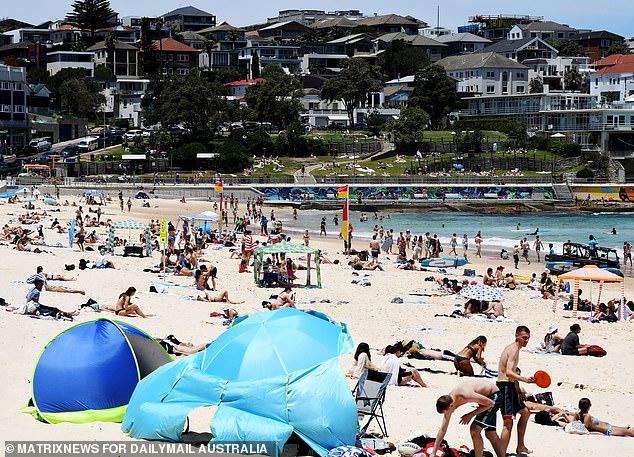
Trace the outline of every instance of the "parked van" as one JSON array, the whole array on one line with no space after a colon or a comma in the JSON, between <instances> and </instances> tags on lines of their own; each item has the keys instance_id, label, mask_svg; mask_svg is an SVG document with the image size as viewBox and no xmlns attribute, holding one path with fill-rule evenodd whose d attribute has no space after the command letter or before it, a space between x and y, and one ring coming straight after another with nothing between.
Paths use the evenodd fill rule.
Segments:
<instances>
[{"instance_id":1,"label":"parked van","mask_svg":"<svg viewBox=\"0 0 634 457\"><path fill-rule=\"evenodd\" d=\"M78 143L78 146L80 153L83 153L92 151L97 149L98 147L98 138L96 137L87 137L83 139Z\"/></svg>"},{"instance_id":2,"label":"parked van","mask_svg":"<svg viewBox=\"0 0 634 457\"><path fill-rule=\"evenodd\" d=\"M39 138L35 139L32 139L29 143L29 147L32 148L37 149L37 152L40 152L50 150L52 146L52 144L49 138Z\"/></svg>"}]
</instances>

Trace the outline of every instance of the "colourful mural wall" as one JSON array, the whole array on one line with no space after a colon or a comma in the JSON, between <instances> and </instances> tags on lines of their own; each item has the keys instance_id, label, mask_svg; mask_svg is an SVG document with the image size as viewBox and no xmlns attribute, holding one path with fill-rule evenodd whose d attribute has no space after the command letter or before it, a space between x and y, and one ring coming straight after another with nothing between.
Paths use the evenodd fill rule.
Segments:
<instances>
[{"instance_id":1,"label":"colourful mural wall","mask_svg":"<svg viewBox=\"0 0 634 457\"><path fill-rule=\"evenodd\" d=\"M551 188L481 186L469 187L424 187L412 186L390 187L369 187L350 187L350 199L355 200L361 197L364 201L373 200L444 200L448 201L465 200L524 200L531 199L536 194L541 194L546 199L553 199ZM332 200L336 199L336 186L331 187L264 187L256 189L263 193L265 200L272 200L277 201Z\"/></svg>"},{"instance_id":2,"label":"colourful mural wall","mask_svg":"<svg viewBox=\"0 0 634 457\"><path fill-rule=\"evenodd\" d=\"M573 191L575 198L582 201L590 199L591 200L616 201L621 201L634 202L634 187L622 186L574 186Z\"/></svg>"}]
</instances>

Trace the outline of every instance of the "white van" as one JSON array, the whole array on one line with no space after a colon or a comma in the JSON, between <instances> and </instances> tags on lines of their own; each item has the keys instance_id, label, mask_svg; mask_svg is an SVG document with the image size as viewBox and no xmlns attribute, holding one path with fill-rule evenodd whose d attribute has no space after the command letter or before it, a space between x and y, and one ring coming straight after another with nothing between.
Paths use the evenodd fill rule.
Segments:
<instances>
[{"instance_id":1,"label":"white van","mask_svg":"<svg viewBox=\"0 0 634 457\"><path fill-rule=\"evenodd\" d=\"M47 151L51 149L52 145L51 141L47 138L36 138L38 139L33 139L29 142L29 146L38 150L38 152Z\"/></svg>"},{"instance_id":2,"label":"white van","mask_svg":"<svg viewBox=\"0 0 634 457\"><path fill-rule=\"evenodd\" d=\"M78 143L78 147L81 154L82 153L93 151L97 149L98 147L98 138L96 137L87 137L83 139Z\"/></svg>"}]
</instances>

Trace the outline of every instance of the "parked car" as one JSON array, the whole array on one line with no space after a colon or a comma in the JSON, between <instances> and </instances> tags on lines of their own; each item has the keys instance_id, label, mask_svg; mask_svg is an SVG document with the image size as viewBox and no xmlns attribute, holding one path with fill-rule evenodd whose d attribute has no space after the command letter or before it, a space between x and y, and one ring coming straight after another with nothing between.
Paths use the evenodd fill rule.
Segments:
<instances>
[{"instance_id":1,"label":"parked car","mask_svg":"<svg viewBox=\"0 0 634 457\"><path fill-rule=\"evenodd\" d=\"M124 138L128 141L133 141L137 139L142 137L142 130L138 129L130 129L124 134Z\"/></svg>"},{"instance_id":2,"label":"parked car","mask_svg":"<svg viewBox=\"0 0 634 457\"><path fill-rule=\"evenodd\" d=\"M563 250L562 254L549 254L545 256L545 261L558 263L563 262L569 263L578 268L588 265L594 265L600 268L620 268L620 263L618 253L616 250L604 247L597 247L595 256L590 255L589 245L578 243L568 242L563 244Z\"/></svg>"},{"instance_id":3,"label":"parked car","mask_svg":"<svg viewBox=\"0 0 634 457\"><path fill-rule=\"evenodd\" d=\"M61 150L61 154L64 158L76 156L80 151L79 146L77 145L70 145L68 146L67 146Z\"/></svg>"},{"instance_id":4,"label":"parked car","mask_svg":"<svg viewBox=\"0 0 634 457\"><path fill-rule=\"evenodd\" d=\"M183 128L179 126L169 126L167 130L168 134L173 135L182 135L186 133L186 130Z\"/></svg>"},{"instance_id":5,"label":"parked car","mask_svg":"<svg viewBox=\"0 0 634 457\"><path fill-rule=\"evenodd\" d=\"M29 147L37 149L38 152L47 151L51 149L52 144L49 138L39 138L35 139L32 139L29 143Z\"/></svg>"},{"instance_id":6,"label":"parked car","mask_svg":"<svg viewBox=\"0 0 634 457\"><path fill-rule=\"evenodd\" d=\"M82 153L93 151L97 149L98 145L98 138L94 137L86 137L79 141L78 148L81 154Z\"/></svg>"}]
</instances>

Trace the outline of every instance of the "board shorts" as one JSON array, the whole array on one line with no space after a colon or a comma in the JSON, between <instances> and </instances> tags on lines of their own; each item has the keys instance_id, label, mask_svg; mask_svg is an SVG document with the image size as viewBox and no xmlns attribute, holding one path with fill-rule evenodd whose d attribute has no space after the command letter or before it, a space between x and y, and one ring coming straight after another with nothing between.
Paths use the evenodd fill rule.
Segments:
<instances>
[{"instance_id":1,"label":"board shorts","mask_svg":"<svg viewBox=\"0 0 634 457\"><path fill-rule=\"evenodd\" d=\"M527 407L520 399L514 382L506 381L498 381L497 383L501 397L502 404L500 409L504 420L510 419L512 420L516 414L518 412Z\"/></svg>"},{"instance_id":2,"label":"board shorts","mask_svg":"<svg viewBox=\"0 0 634 457\"><path fill-rule=\"evenodd\" d=\"M490 430L495 431L497 422L496 421L497 413L502 407L502 401L503 397L501 391L498 391L487 397L493 401L493 405L487 410L477 415L474 420L474 423L488 431Z\"/></svg>"},{"instance_id":3,"label":"board shorts","mask_svg":"<svg viewBox=\"0 0 634 457\"><path fill-rule=\"evenodd\" d=\"M378 258L379 256L380 251L377 249L372 249L371 252L372 257L374 258Z\"/></svg>"}]
</instances>

